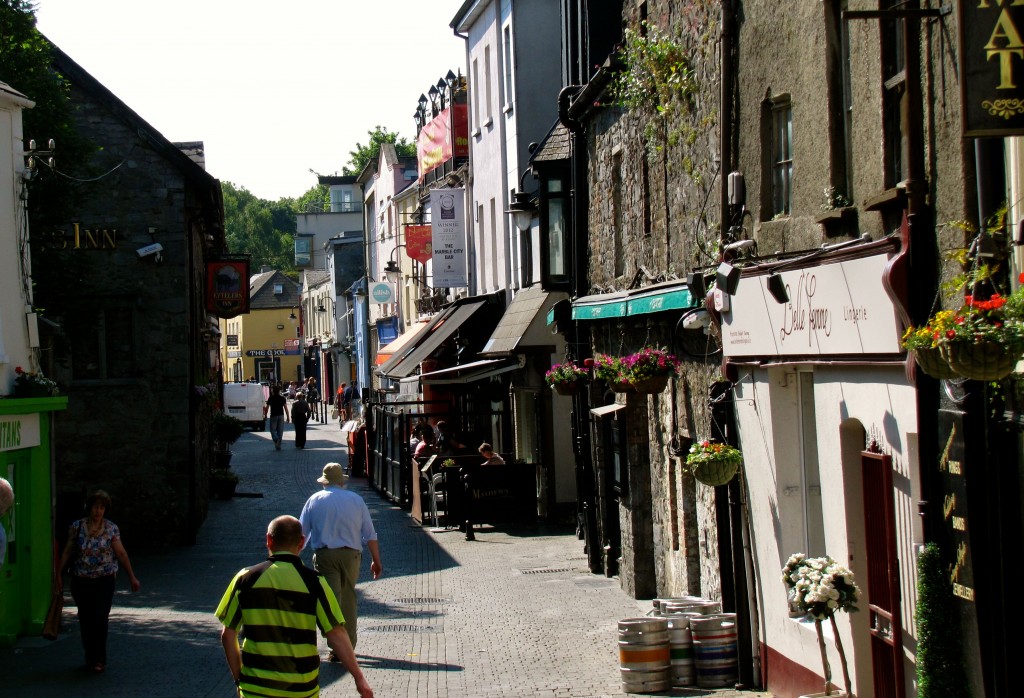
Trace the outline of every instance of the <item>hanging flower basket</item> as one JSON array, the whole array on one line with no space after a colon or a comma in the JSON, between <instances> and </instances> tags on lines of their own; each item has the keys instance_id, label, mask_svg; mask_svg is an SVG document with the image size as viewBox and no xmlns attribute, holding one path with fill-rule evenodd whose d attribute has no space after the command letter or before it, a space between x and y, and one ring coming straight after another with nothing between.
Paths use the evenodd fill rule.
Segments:
<instances>
[{"instance_id":1,"label":"hanging flower basket","mask_svg":"<svg viewBox=\"0 0 1024 698\"><path fill-rule=\"evenodd\" d=\"M926 374L937 379L950 379L960 376L954 371L943 357L940 351L937 347L923 347L918 349L913 350L914 358L919 368Z\"/></svg>"},{"instance_id":2,"label":"hanging flower basket","mask_svg":"<svg viewBox=\"0 0 1024 698\"><path fill-rule=\"evenodd\" d=\"M578 392L583 383L589 378L589 372L569 362L553 365L545 374L545 380L559 395L572 395Z\"/></svg>"},{"instance_id":3,"label":"hanging flower basket","mask_svg":"<svg viewBox=\"0 0 1024 698\"><path fill-rule=\"evenodd\" d=\"M668 383L670 375L664 375L654 376L634 382L633 387L637 393L646 394L657 394L664 391Z\"/></svg>"},{"instance_id":4,"label":"hanging flower basket","mask_svg":"<svg viewBox=\"0 0 1024 698\"><path fill-rule=\"evenodd\" d=\"M627 394L636 392L634 385L631 383L623 381L614 381L609 384L613 392L620 393L625 393Z\"/></svg>"},{"instance_id":5,"label":"hanging flower basket","mask_svg":"<svg viewBox=\"0 0 1024 698\"><path fill-rule=\"evenodd\" d=\"M688 454L686 464L693 477L704 485L715 487L725 485L736 475L742 462L742 453L737 449L726 444L714 443L706 440L692 445Z\"/></svg>"},{"instance_id":6,"label":"hanging flower basket","mask_svg":"<svg viewBox=\"0 0 1024 698\"><path fill-rule=\"evenodd\" d=\"M707 460L693 465L689 468L695 479L708 486L715 487L724 485L730 482L738 471L742 461L738 458L724 458L715 460Z\"/></svg>"},{"instance_id":7,"label":"hanging flower basket","mask_svg":"<svg viewBox=\"0 0 1024 698\"><path fill-rule=\"evenodd\" d=\"M582 382L580 380L575 382L566 382L553 384L552 387L557 394L565 396L570 396L578 393Z\"/></svg>"},{"instance_id":8,"label":"hanging flower basket","mask_svg":"<svg viewBox=\"0 0 1024 698\"><path fill-rule=\"evenodd\" d=\"M940 345L940 352L951 370L957 374L974 380L985 381L999 380L1010 374L1021 357L1021 345L1014 343L1003 343L987 340L980 340L975 342L951 342Z\"/></svg>"}]
</instances>

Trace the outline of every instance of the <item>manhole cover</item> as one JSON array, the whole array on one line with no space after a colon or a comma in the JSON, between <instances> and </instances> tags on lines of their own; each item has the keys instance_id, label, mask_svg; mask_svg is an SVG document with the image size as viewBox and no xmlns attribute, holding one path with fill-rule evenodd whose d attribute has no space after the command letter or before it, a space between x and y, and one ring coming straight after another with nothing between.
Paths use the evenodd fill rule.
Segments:
<instances>
[{"instance_id":1,"label":"manhole cover","mask_svg":"<svg viewBox=\"0 0 1024 698\"><path fill-rule=\"evenodd\" d=\"M405 598L395 599L393 603L402 604L437 604L450 603L451 599L436 597L412 597L410 598Z\"/></svg>"},{"instance_id":2,"label":"manhole cover","mask_svg":"<svg viewBox=\"0 0 1024 698\"><path fill-rule=\"evenodd\" d=\"M439 631L436 627L427 625L399 624L394 625L374 626L365 628L360 628L360 632L381 633L389 632L406 633L435 633Z\"/></svg>"},{"instance_id":3,"label":"manhole cover","mask_svg":"<svg viewBox=\"0 0 1024 698\"><path fill-rule=\"evenodd\" d=\"M536 574L559 573L569 572L574 571L570 568L534 568L532 569L520 569L519 571L523 574Z\"/></svg>"}]
</instances>

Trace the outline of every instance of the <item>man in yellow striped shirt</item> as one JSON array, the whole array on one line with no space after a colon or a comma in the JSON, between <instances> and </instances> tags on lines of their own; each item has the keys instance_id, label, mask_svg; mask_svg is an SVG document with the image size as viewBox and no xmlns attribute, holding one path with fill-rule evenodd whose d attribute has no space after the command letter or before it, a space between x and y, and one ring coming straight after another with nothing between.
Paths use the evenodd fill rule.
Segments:
<instances>
[{"instance_id":1,"label":"man in yellow striped shirt","mask_svg":"<svg viewBox=\"0 0 1024 698\"><path fill-rule=\"evenodd\" d=\"M229 668L241 697L252 696L290 698L308 698L319 696L319 657L316 632L318 626L334 653L353 677L361 698L372 698L373 692L362 673L344 626L345 622L335 596L322 576L303 565L298 555L304 544L300 522L292 516L279 516L268 525L266 543L270 556L267 561L242 570L234 577L216 609L216 615L223 625L221 640ZM240 648L238 641L239 631L245 635Z\"/></svg>"}]
</instances>

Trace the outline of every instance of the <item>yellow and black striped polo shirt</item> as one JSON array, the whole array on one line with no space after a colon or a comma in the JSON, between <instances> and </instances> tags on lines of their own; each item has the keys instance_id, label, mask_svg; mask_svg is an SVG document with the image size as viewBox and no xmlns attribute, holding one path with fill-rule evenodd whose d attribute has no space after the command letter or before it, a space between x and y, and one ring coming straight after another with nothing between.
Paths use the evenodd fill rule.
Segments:
<instances>
[{"instance_id":1,"label":"yellow and black striped polo shirt","mask_svg":"<svg viewBox=\"0 0 1024 698\"><path fill-rule=\"evenodd\" d=\"M345 622L334 594L319 573L304 566L296 555L278 552L261 564L241 570L233 579L216 609L216 615L223 624L241 634L242 669L240 679L241 696L248 697L306 698L319 695L318 679L320 662L317 646L317 626L324 634Z\"/></svg>"}]
</instances>

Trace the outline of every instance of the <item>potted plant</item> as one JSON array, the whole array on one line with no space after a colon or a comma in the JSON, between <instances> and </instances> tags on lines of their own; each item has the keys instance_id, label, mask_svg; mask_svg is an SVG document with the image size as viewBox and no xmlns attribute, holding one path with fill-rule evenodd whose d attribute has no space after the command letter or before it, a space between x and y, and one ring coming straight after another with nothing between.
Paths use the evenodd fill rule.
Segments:
<instances>
[{"instance_id":1,"label":"potted plant","mask_svg":"<svg viewBox=\"0 0 1024 698\"><path fill-rule=\"evenodd\" d=\"M588 372L570 362L553 365L545 374L545 382L560 395L570 395L576 393L586 380L588 376Z\"/></svg>"},{"instance_id":2,"label":"potted plant","mask_svg":"<svg viewBox=\"0 0 1024 698\"><path fill-rule=\"evenodd\" d=\"M918 685L918 695L922 698L943 698L961 695L961 687L967 686L967 679L956 604L939 547L933 542L929 542L918 556L917 566L918 572L916 618L918 626L916 673Z\"/></svg>"},{"instance_id":3,"label":"potted plant","mask_svg":"<svg viewBox=\"0 0 1024 698\"><path fill-rule=\"evenodd\" d=\"M50 379L45 377L41 372L27 372L20 366L15 366L14 396L18 398L41 397L49 397L56 396L59 391L57 384Z\"/></svg>"},{"instance_id":4,"label":"potted plant","mask_svg":"<svg viewBox=\"0 0 1024 698\"><path fill-rule=\"evenodd\" d=\"M216 411L213 415L211 431L214 443L214 452L217 466L221 468L229 467L231 456L230 445L236 442L242 435L244 428L242 421L221 411Z\"/></svg>"},{"instance_id":5,"label":"potted plant","mask_svg":"<svg viewBox=\"0 0 1024 698\"><path fill-rule=\"evenodd\" d=\"M855 612L861 589L855 583L853 573L828 556L808 558L801 553L791 556L782 570L782 580L792 592L792 601L799 610L813 618L823 665L825 683L824 692L800 697L807 698L814 696L851 696L852 688L845 654L834 616L837 611ZM833 692L830 669L822 628L822 620L830 620L843 672L845 692Z\"/></svg>"},{"instance_id":6,"label":"potted plant","mask_svg":"<svg viewBox=\"0 0 1024 698\"><path fill-rule=\"evenodd\" d=\"M213 468L210 472L210 489L211 493L215 498L223 500L228 500L233 497L239 480L238 476L230 470L225 468Z\"/></svg>"},{"instance_id":7,"label":"potted plant","mask_svg":"<svg viewBox=\"0 0 1024 698\"><path fill-rule=\"evenodd\" d=\"M742 462L742 452L729 445L706 440L692 444L686 462L687 467L691 474L700 482L709 486L719 486L727 484L736 474Z\"/></svg>"},{"instance_id":8,"label":"potted plant","mask_svg":"<svg viewBox=\"0 0 1024 698\"><path fill-rule=\"evenodd\" d=\"M640 351L625 357L621 361L627 380L637 392L650 394L662 392L667 385L668 379L677 372L680 363L674 355L668 353L667 349L663 348L644 347Z\"/></svg>"}]
</instances>

